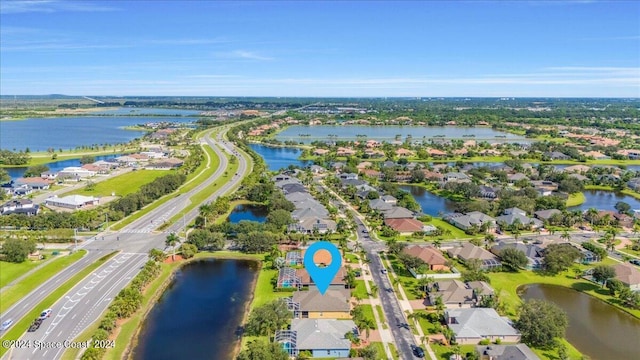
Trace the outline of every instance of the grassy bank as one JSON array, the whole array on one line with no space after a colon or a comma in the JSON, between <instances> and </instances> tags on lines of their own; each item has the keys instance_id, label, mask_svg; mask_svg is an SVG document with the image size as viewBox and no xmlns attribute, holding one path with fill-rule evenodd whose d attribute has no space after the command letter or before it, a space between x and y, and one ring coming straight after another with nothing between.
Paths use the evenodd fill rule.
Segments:
<instances>
[{"instance_id":1,"label":"grassy bank","mask_svg":"<svg viewBox=\"0 0 640 360\"><path fill-rule=\"evenodd\" d=\"M38 317L43 308L44 309L49 308L58 301L69 291L83 279L89 275L101 266L118 252L114 252L101 258L92 264L86 267L52 292L20 320L11 327L9 331L5 332L0 339L18 339L27 330L34 318ZM0 346L0 356L2 356L9 350Z\"/></svg>"},{"instance_id":2,"label":"grassy bank","mask_svg":"<svg viewBox=\"0 0 640 360\"><path fill-rule=\"evenodd\" d=\"M2 291L2 300L0 303L0 313L4 313L8 308L31 292L43 283L67 267L80 259L86 255L86 250L80 250L77 252L66 256L62 256L49 260L47 264L21 280L21 281ZM4 277L5 262L1 262Z\"/></svg>"},{"instance_id":3,"label":"grassy bank","mask_svg":"<svg viewBox=\"0 0 640 360\"><path fill-rule=\"evenodd\" d=\"M26 164L18 166L20 167L27 167L65 160L74 159L79 159L83 156L87 155L92 156L110 155L117 154L129 154L137 151L137 147L130 147L112 146L107 148L104 150L65 150L62 152L54 152L57 156L55 159L51 159L53 154L45 152L36 152L30 153L31 157L30 161ZM16 165L12 165L0 164L0 168L5 167L19 167Z\"/></svg>"},{"instance_id":4,"label":"grassy bank","mask_svg":"<svg viewBox=\"0 0 640 360\"><path fill-rule=\"evenodd\" d=\"M576 193L570 194L566 202L566 206L569 207L577 206L582 204L587 200L584 194L585 193L580 192Z\"/></svg>"}]
</instances>

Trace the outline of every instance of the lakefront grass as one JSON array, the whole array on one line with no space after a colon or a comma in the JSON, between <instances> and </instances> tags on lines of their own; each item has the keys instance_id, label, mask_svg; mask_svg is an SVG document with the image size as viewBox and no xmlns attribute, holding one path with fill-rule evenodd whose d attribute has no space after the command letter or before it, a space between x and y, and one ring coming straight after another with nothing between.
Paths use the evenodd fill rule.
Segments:
<instances>
[{"instance_id":1,"label":"lakefront grass","mask_svg":"<svg viewBox=\"0 0 640 360\"><path fill-rule=\"evenodd\" d=\"M50 260L40 268L17 283L2 291L2 301L0 301L0 313L4 313L8 309L15 303L24 297L47 280L86 255L86 250L80 250L72 254L55 258Z\"/></svg>"},{"instance_id":2,"label":"lakefront grass","mask_svg":"<svg viewBox=\"0 0 640 360\"><path fill-rule=\"evenodd\" d=\"M586 201L586 198L584 194L585 193L580 192L576 193L570 194L566 202L566 207L571 207L580 205Z\"/></svg>"}]
</instances>

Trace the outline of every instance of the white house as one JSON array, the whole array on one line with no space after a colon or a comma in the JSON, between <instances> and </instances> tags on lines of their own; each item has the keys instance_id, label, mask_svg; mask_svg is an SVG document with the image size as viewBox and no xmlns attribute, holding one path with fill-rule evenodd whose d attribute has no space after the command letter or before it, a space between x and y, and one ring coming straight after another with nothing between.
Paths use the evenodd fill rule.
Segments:
<instances>
[{"instance_id":1,"label":"white house","mask_svg":"<svg viewBox=\"0 0 640 360\"><path fill-rule=\"evenodd\" d=\"M74 195L62 197L53 196L45 200L45 204L49 206L61 207L65 208L74 209L79 209L87 206L99 204L99 199L92 196Z\"/></svg>"},{"instance_id":2,"label":"white house","mask_svg":"<svg viewBox=\"0 0 640 360\"><path fill-rule=\"evenodd\" d=\"M96 171L88 170L81 167L67 167L63 169L63 170L59 172L59 176L70 175L77 178L85 178L92 177L96 175Z\"/></svg>"}]
</instances>

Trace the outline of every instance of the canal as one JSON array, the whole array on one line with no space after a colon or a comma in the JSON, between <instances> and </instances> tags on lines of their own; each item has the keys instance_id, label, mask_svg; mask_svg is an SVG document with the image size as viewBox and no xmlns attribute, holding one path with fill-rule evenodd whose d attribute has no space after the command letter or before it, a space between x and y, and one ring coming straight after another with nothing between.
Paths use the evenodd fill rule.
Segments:
<instances>
[{"instance_id":1,"label":"canal","mask_svg":"<svg viewBox=\"0 0 640 360\"><path fill-rule=\"evenodd\" d=\"M137 360L150 359L159 360L168 359L232 359L234 350L238 340L238 330L243 318L246 303L251 297L252 291L251 286L259 270L257 262L245 260L226 260L208 259L188 264L176 272L174 281L166 290L148 315L139 336L132 358Z\"/></svg>"},{"instance_id":2,"label":"canal","mask_svg":"<svg viewBox=\"0 0 640 360\"><path fill-rule=\"evenodd\" d=\"M520 296L525 299L542 299L555 303L567 313L569 320L569 326L566 333L567 340L586 355L595 360L606 360L610 359L625 360L633 360L638 359L640 335L640 320L606 303L586 294L560 286L541 284L532 284L519 289Z\"/></svg>"}]
</instances>

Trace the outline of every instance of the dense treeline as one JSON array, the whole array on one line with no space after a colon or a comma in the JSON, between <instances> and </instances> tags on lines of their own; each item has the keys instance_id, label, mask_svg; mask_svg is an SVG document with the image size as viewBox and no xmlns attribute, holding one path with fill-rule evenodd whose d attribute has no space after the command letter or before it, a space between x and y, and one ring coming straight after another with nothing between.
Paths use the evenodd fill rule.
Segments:
<instances>
[{"instance_id":1,"label":"dense treeline","mask_svg":"<svg viewBox=\"0 0 640 360\"><path fill-rule=\"evenodd\" d=\"M28 152L18 151L20 152L14 152L7 150L0 150L0 164L5 165L25 165L30 161L31 157Z\"/></svg>"},{"instance_id":2,"label":"dense treeline","mask_svg":"<svg viewBox=\"0 0 640 360\"><path fill-rule=\"evenodd\" d=\"M150 259L145 265L141 271L131 282L127 287L121 290L110 305L106 313L100 323L99 327L92 336L93 341L92 345L83 354L81 359L86 360L101 359L106 351L106 347L95 348L93 344L108 339L110 335L114 332L117 325L116 321L119 319L125 319L130 317L139 309L142 304L143 296L142 292L143 288L156 278L160 274L161 270L160 264Z\"/></svg>"},{"instance_id":3,"label":"dense treeline","mask_svg":"<svg viewBox=\"0 0 640 360\"><path fill-rule=\"evenodd\" d=\"M148 184L144 185L135 193L130 194L111 203L109 208L113 211L120 212L127 216L159 198L176 190L183 184L186 179L186 175L182 174L170 174L156 179Z\"/></svg>"}]
</instances>

